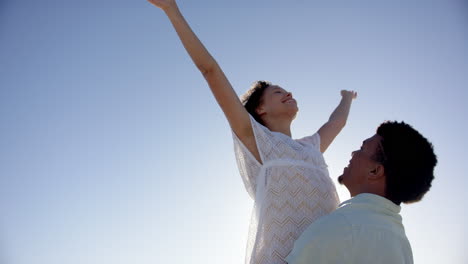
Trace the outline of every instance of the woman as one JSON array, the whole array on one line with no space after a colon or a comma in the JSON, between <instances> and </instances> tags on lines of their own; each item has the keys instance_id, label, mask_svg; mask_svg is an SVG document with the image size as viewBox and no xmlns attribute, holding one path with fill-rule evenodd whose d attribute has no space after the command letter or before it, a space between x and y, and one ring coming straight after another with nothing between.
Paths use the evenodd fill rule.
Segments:
<instances>
[{"instance_id":1,"label":"woman","mask_svg":"<svg viewBox=\"0 0 468 264\"><path fill-rule=\"evenodd\" d=\"M356 97L356 93L351 91L341 91L342 100L329 119L314 135L297 140L292 140L290 126L298 111L297 104L291 93L276 85L263 81L256 82L240 101L230 83L217 63L192 31L179 10L175 0L147 0L152 4L162 9L170 20L185 48L204 77L228 121L233 133L237 162L248 193L254 198L255 204L249 234L246 256L246 263L286 263L284 259L292 249L294 242L307 227L318 218L336 209L339 201L335 188L329 176L322 154L345 125L352 100Z\"/></svg>"}]
</instances>

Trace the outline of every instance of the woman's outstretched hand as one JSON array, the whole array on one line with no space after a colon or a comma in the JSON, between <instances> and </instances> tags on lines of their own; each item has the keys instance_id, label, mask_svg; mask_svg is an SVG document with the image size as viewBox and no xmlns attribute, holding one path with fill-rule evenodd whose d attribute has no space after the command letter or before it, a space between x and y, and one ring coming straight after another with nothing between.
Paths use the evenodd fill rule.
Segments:
<instances>
[{"instance_id":1,"label":"woman's outstretched hand","mask_svg":"<svg viewBox=\"0 0 468 264\"><path fill-rule=\"evenodd\" d=\"M171 7L176 6L176 4L175 0L146 0L150 3L164 10L166 10Z\"/></svg>"},{"instance_id":2,"label":"woman's outstretched hand","mask_svg":"<svg viewBox=\"0 0 468 264\"><path fill-rule=\"evenodd\" d=\"M357 92L353 91L343 90L341 90L341 96L345 99L355 99L357 96Z\"/></svg>"}]
</instances>

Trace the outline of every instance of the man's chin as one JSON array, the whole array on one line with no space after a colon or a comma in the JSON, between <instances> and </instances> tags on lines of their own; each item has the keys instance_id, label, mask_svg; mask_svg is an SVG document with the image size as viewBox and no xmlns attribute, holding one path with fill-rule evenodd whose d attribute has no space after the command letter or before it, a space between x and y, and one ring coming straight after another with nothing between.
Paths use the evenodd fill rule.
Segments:
<instances>
[{"instance_id":1,"label":"man's chin","mask_svg":"<svg viewBox=\"0 0 468 264\"><path fill-rule=\"evenodd\" d=\"M338 177L338 183L342 185L344 184L343 181L343 175L342 175Z\"/></svg>"}]
</instances>

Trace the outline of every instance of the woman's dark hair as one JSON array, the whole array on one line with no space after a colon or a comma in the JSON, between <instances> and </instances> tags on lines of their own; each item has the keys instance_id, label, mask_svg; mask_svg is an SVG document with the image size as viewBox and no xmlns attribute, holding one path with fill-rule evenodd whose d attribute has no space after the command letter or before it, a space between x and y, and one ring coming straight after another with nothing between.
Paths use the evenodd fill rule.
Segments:
<instances>
[{"instance_id":1,"label":"woman's dark hair","mask_svg":"<svg viewBox=\"0 0 468 264\"><path fill-rule=\"evenodd\" d=\"M381 146L377 152L377 157L382 163L384 167L386 176L386 197L397 204L404 203L410 203L420 201L429 190L434 177L434 168L437 163L437 158L434 152L432 144L423 136L417 131L409 125L403 122L390 122L388 121L381 124L377 130L377 134L382 137Z\"/></svg>"},{"instance_id":2,"label":"woman's dark hair","mask_svg":"<svg viewBox=\"0 0 468 264\"><path fill-rule=\"evenodd\" d=\"M241 101L244 106L250 115L259 123L263 125L265 125L261 118L256 112L257 107L262 103L262 96L266 88L273 84L272 83L267 81L257 81L252 84L252 85L248 91L241 97Z\"/></svg>"}]
</instances>

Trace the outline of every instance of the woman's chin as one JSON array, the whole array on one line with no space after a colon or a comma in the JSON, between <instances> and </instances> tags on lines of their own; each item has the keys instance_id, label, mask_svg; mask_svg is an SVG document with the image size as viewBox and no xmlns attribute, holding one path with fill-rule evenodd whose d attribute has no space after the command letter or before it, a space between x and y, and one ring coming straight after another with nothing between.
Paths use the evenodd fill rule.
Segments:
<instances>
[{"instance_id":1,"label":"woman's chin","mask_svg":"<svg viewBox=\"0 0 468 264\"><path fill-rule=\"evenodd\" d=\"M291 106L291 109L289 110L292 116L295 118L298 112L299 112L299 108L296 106Z\"/></svg>"}]
</instances>

